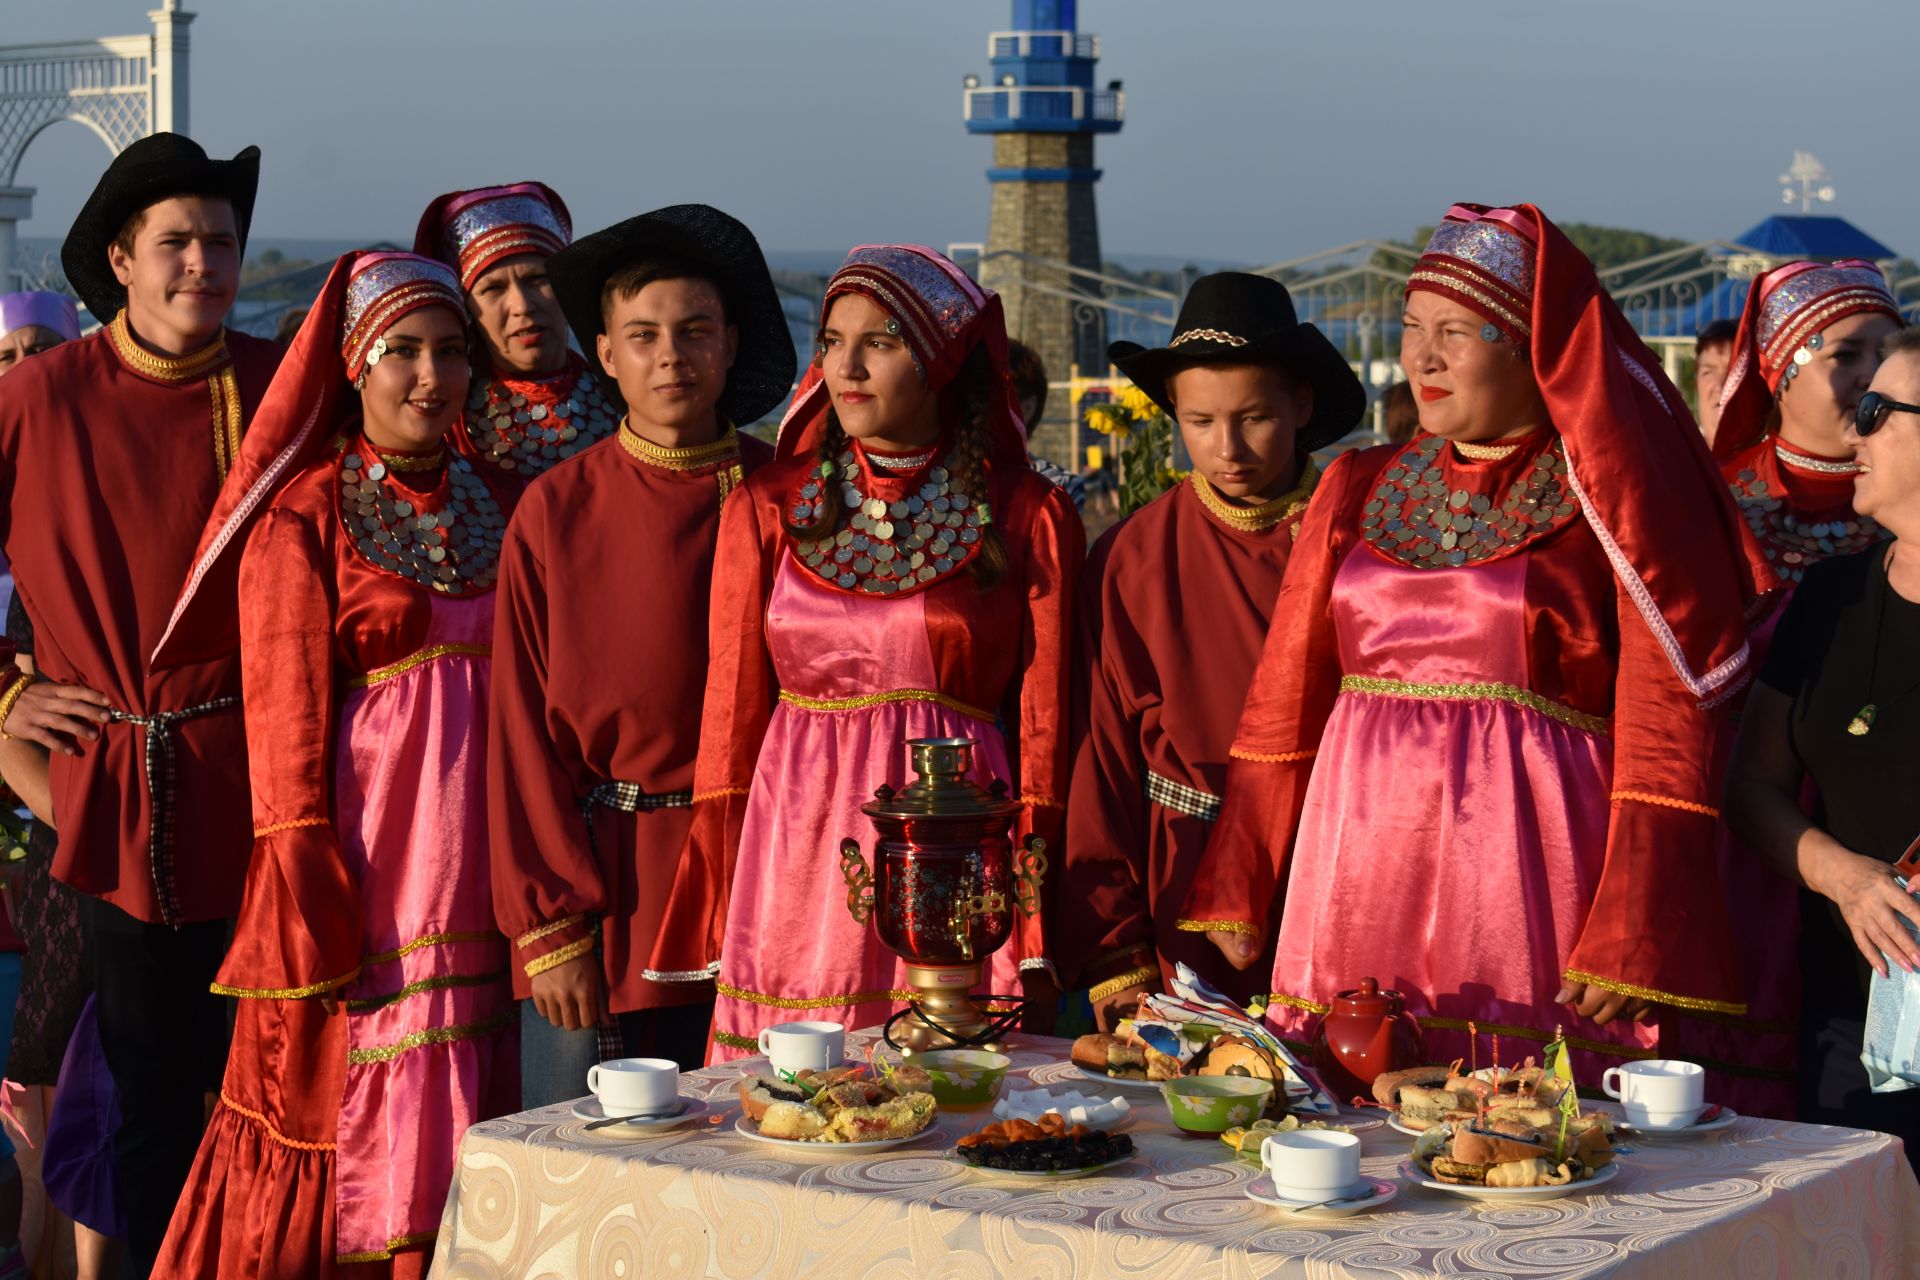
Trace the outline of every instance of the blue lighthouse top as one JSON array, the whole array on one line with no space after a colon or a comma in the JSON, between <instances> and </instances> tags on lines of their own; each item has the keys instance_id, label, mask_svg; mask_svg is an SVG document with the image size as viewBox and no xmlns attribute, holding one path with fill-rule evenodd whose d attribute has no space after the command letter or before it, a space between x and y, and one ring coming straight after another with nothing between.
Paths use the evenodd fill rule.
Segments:
<instances>
[{"instance_id":1,"label":"blue lighthouse top","mask_svg":"<svg viewBox=\"0 0 1920 1280\"><path fill-rule=\"evenodd\" d=\"M1097 89L1094 75L1100 51L1098 37L1077 32L1076 0L1012 0L1012 28L989 36L990 77L967 76L963 112L968 132L1113 133L1122 128L1125 97L1117 81Z\"/></svg>"}]
</instances>

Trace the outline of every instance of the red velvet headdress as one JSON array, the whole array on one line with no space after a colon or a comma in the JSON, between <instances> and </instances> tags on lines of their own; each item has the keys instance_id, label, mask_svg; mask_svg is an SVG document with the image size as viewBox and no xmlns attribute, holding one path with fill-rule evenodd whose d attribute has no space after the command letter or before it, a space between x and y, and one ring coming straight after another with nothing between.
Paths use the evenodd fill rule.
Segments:
<instances>
[{"instance_id":1,"label":"red velvet headdress","mask_svg":"<svg viewBox=\"0 0 1920 1280\"><path fill-rule=\"evenodd\" d=\"M1712 451L1723 460L1757 441L1763 433L1772 408L1772 396L1820 344L1820 334L1843 318L1864 312L1879 312L1901 321L1899 309L1878 266L1864 260L1848 259L1829 264L1807 261L1792 262L1754 279L1743 311L1721 399L1722 411Z\"/></svg>"},{"instance_id":2,"label":"red velvet headdress","mask_svg":"<svg viewBox=\"0 0 1920 1280\"><path fill-rule=\"evenodd\" d=\"M572 240L572 224L566 204L553 189L535 181L446 193L429 204L417 227L414 253L441 260L457 270L462 288L471 289L477 278L499 262L522 253L549 256L567 246Z\"/></svg>"},{"instance_id":3,"label":"red velvet headdress","mask_svg":"<svg viewBox=\"0 0 1920 1280\"><path fill-rule=\"evenodd\" d=\"M1570 483L1621 584L1685 685L1705 706L1726 699L1741 687L1747 673L1746 614L1753 592L1742 520L1677 389L1600 284L1590 261L1533 205L1496 209L1456 204L1409 285L1452 296L1509 334L1525 334L1533 369L1553 425L1565 442Z\"/></svg>"},{"instance_id":4,"label":"red velvet headdress","mask_svg":"<svg viewBox=\"0 0 1920 1280\"><path fill-rule=\"evenodd\" d=\"M951 383L977 344L984 344L993 370L994 388L988 433L992 464L1026 466L1026 436L1009 370L1008 342L1000 300L943 255L916 245L869 245L856 247L828 283L821 316L822 327L834 299L844 293L859 293L871 299L898 322L932 389L939 391ZM778 435L778 456L794 456L819 447L830 402L817 359L805 369Z\"/></svg>"},{"instance_id":5,"label":"red velvet headdress","mask_svg":"<svg viewBox=\"0 0 1920 1280\"><path fill-rule=\"evenodd\" d=\"M209 660L232 652L237 643L236 593L239 555L250 522L284 482L322 454L347 408L346 398L352 382L371 360L378 337L404 316L427 306L446 306L465 319L464 303L452 272L440 262L414 254L355 252L339 257L274 376L217 497L169 623L149 662L156 669Z\"/></svg>"}]
</instances>

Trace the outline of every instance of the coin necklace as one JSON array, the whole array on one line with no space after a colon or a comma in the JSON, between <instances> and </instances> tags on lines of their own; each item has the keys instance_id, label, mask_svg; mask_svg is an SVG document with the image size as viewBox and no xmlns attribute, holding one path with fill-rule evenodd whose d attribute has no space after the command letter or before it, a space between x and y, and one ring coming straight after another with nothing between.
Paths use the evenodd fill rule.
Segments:
<instances>
[{"instance_id":1,"label":"coin necklace","mask_svg":"<svg viewBox=\"0 0 1920 1280\"><path fill-rule=\"evenodd\" d=\"M1454 567L1502 558L1574 521L1580 510L1568 485L1564 442L1557 436L1534 458L1527 478L1510 483L1506 498L1449 487L1438 456L1445 442L1429 435L1408 449L1383 473L1361 516L1361 536L1380 554L1412 568L1427 569Z\"/></svg>"},{"instance_id":2,"label":"coin necklace","mask_svg":"<svg viewBox=\"0 0 1920 1280\"><path fill-rule=\"evenodd\" d=\"M1846 509L1818 519L1804 519L1787 506L1785 487L1751 467L1741 470L1729 483L1738 509L1758 541L1771 568L1782 583L1799 583L1808 567L1829 557L1861 552L1881 537L1881 527L1873 520Z\"/></svg>"},{"instance_id":3,"label":"coin necklace","mask_svg":"<svg viewBox=\"0 0 1920 1280\"><path fill-rule=\"evenodd\" d=\"M422 509L420 497L403 491L391 481L389 469L377 456L369 465L359 452L348 452L342 460L340 475L340 513L345 530L367 562L444 595L457 596L491 589L497 575L500 540L507 521L487 485L465 458L452 456L434 497L446 496L438 511Z\"/></svg>"},{"instance_id":4,"label":"coin necklace","mask_svg":"<svg viewBox=\"0 0 1920 1280\"><path fill-rule=\"evenodd\" d=\"M884 596L913 590L966 566L978 552L983 521L979 504L956 486L946 467L935 465L926 472L923 484L903 498L890 501L869 494L853 450L841 453L836 472L845 510L851 513L846 526L828 535L797 540L794 553L823 580L843 589ZM797 491L788 511L796 526L810 520L831 480L816 462Z\"/></svg>"},{"instance_id":5,"label":"coin necklace","mask_svg":"<svg viewBox=\"0 0 1920 1280\"><path fill-rule=\"evenodd\" d=\"M472 440L487 461L505 471L531 476L541 474L555 463L614 433L620 417L598 380L583 367L574 378L570 389L550 404L537 402L496 378L475 385L468 399L466 420Z\"/></svg>"}]
</instances>

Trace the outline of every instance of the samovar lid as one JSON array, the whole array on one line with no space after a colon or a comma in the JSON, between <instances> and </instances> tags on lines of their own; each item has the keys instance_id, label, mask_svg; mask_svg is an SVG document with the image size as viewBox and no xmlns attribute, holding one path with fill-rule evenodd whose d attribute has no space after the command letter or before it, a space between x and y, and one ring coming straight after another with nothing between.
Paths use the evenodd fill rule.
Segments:
<instances>
[{"instance_id":1,"label":"samovar lid","mask_svg":"<svg viewBox=\"0 0 1920 1280\"><path fill-rule=\"evenodd\" d=\"M862 806L862 812L873 818L898 817L1008 818L1019 810L1018 802L1007 798L1007 783L997 779L986 789L972 779L975 740L964 738L908 739L911 769L919 776L899 792L885 785L876 790L874 800Z\"/></svg>"}]
</instances>

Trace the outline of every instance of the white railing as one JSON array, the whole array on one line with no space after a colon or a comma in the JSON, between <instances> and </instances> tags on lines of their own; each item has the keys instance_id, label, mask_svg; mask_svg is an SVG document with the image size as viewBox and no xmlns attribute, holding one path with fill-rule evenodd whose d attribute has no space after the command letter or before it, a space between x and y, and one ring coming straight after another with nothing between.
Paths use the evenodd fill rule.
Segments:
<instances>
[{"instance_id":1,"label":"white railing","mask_svg":"<svg viewBox=\"0 0 1920 1280\"><path fill-rule=\"evenodd\" d=\"M1124 90L1090 90L1067 86L996 86L964 89L963 118L966 122L994 120L1124 121Z\"/></svg>"},{"instance_id":2,"label":"white railing","mask_svg":"<svg viewBox=\"0 0 1920 1280\"><path fill-rule=\"evenodd\" d=\"M1082 35L1066 30L1044 31L1000 31L989 34L988 58L1071 57L1098 59L1100 55L1099 37L1095 35Z\"/></svg>"}]
</instances>

